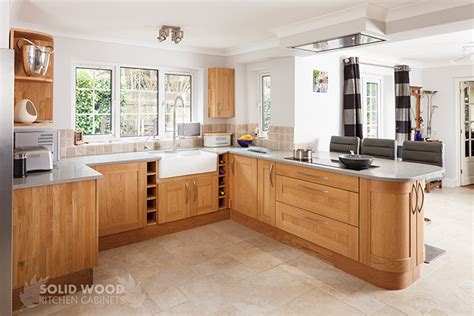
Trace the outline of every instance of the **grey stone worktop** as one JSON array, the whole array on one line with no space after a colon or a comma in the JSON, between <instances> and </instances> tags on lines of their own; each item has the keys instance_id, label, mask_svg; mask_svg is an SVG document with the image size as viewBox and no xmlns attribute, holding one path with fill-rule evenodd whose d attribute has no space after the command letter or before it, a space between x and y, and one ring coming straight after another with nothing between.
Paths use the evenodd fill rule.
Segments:
<instances>
[{"instance_id":1,"label":"grey stone worktop","mask_svg":"<svg viewBox=\"0 0 474 316\"><path fill-rule=\"evenodd\" d=\"M425 179L432 176L444 173L444 169L436 166L383 159L374 159L373 165L377 167L359 171L342 168L330 159L337 160L339 153L317 152L313 155L313 163L300 162L284 159L292 156L292 152L288 151L281 151L267 150L267 153L259 153L251 152L246 148L224 147L222 148L199 148L201 149L219 154L226 153L231 153L268 160L338 173L384 181L399 182ZM145 161L160 160L159 156L153 155L153 152L133 152L129 153L122 153L102 155L82 156L62 159L52 171L44 172L30 173L26 178L20 179L14 179L14 189L18 189L38 186L81 181L100 178L102 175L89 167L103 164L124 163L138 161Z\"/></svg>"}]
</instances>

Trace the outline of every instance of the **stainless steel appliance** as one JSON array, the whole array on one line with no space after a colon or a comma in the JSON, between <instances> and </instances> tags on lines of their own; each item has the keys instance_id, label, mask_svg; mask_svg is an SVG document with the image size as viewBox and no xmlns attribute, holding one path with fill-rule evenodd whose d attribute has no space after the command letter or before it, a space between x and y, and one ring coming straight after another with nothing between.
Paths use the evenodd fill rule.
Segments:
<instances>
[{"instance_id":1,"label":"stainless steel appliance","mask_svg":"<svg viewBox=\"0 0 474 316\"><path fill-rule=\"evenodd\" d=\"M1 163L0 173L0 247L2 254L0 258L0 315L10 315L12 310L12 215L13 159L13 121L14 87L14 51L7 49L0 49L0 165Z\"/></svg>"},{"instance_id":2,"label":"stainless steel appliance","mask_svg":"<svg viewBox=\"0 0 474 316\"><path fill-rule=\"evenodd\" d=\"M29 131L15 131L14 136L14 144L15 152L22 150L33 148L41 147L46 148L51 152L52 156L52 160L55 165L60 159L59 140L59 132L51 129L47 130L43 130Z\"/></svg>"},{"instance_id":3,"label":"stainless steel appliance","mask_svg":"<svg viewBox=\"0 0 474 316\"><path fill-rule=\"evenodd\" d=\"M177 130L178 136L182 137L186 137L199 136L201 132L200 123L178 123L177 126Z\"/></svg>"},{"instance_id":4,"label":"stainless steel appliance","mask_svg":"<svg viewBox=\"0 0 474 316\"><path fill-rule=\"evenodd\" d=\"M19 149L20 150L15 149L15 154L24 154L26 157L26 172L37 171L48 171L53 169L53 156L51 152L48 148L44 147L31 147L27 148Z\"/></svg>"}]
</instances>

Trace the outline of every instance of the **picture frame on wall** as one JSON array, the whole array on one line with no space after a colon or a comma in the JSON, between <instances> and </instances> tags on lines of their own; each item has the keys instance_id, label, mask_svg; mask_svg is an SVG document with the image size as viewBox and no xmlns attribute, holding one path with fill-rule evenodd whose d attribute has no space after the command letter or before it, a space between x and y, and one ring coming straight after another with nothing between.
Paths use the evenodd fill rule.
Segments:
<instances>
[{"instance_id":1,"label":"picture frame on wall","mask_svg":"<svg viewBox=\"0 0 474 316\"><path fill-rule=\"evenodd\" d=\"M328 72L326 71L319 70L315 69L317 70L313 70L313 92L320 93L327 93L328 89Z\"/></svg>"}]
</instances>

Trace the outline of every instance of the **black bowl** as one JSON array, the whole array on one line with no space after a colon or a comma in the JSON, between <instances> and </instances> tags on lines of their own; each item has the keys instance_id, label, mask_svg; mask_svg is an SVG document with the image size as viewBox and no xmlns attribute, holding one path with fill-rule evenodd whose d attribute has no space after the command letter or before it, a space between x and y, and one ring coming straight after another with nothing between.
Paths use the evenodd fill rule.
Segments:
<instances>
[{"instance_id":1,"label":"black bowl","mask_svg":"<svg viewBox=\"0 0 474 316\"><path fill-rule=\"evenodd\" d=\"M361 155L343 154L338 157L340 162L344 164L348 169L359 170L367 169L372 163L373 161L373 157L371 156L365 155Z\"/></svg>"},{"instance_id":2,"label":"black bowl","mask_svg":"<svg viewBox=\"0 0 474 316\"><path fill-rule=\"evenodd\" d=\"M249 147L249 146L252 142L252 140L239 140L241 139L237 140L238 144L242 147L247 148L245 147Z\"/></svg>"}]
</instances>

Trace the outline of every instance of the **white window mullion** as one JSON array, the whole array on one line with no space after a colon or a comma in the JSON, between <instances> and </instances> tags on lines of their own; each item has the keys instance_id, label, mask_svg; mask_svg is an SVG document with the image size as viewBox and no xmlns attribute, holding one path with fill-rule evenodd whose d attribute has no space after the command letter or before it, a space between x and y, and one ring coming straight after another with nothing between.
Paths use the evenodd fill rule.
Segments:
<instances>
[{"instance_id":1,"label":"white window mullion","mask_svg":"<svg viewBox=\"0 0 474 316\"><path fill-rule=\"evenodd\" d=\"M113 96L113 110L112 114L113 126L113 135L116 139L120 137L120 114L121 116L120 109L120 91L121 85L120 87L121 77L120 68L121 67L117 66L113 68L114 88L112 92Z\"/></svg>"},{"instance_id":2,"label":"white window mullion","mask_svg":"<svg viewBox=\"0 0 474 316\"><path fill-rule=\"evenodd\" d=\"M159 106L158 135L159 137L163 137L166 135L165 128L165 105L166 107L165 100L165 72L163 71L159 71L158 76L158 92Z\"/></svg>"}]
</instances>

